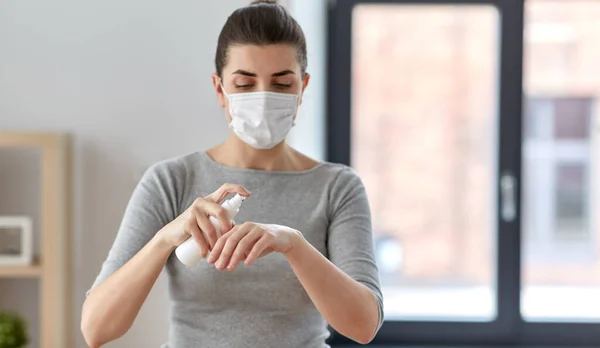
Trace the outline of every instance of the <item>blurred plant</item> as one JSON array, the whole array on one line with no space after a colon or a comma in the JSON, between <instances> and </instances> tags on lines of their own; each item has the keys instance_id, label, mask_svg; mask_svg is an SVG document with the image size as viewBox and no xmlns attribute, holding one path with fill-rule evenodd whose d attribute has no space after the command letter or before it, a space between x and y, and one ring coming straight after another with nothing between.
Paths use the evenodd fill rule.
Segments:
<instances>
[{"instance_id":1,"label":"blurred plant","mask_svg":"<svg viewBox=\"0 0 600 348\"><path fill-rule=\"evenodd\" d=\"M23 318L14 313L8 312L0 312L0 348L24 348L28 343L26 328L26 324Z\"/></svg>"}]
</instances>

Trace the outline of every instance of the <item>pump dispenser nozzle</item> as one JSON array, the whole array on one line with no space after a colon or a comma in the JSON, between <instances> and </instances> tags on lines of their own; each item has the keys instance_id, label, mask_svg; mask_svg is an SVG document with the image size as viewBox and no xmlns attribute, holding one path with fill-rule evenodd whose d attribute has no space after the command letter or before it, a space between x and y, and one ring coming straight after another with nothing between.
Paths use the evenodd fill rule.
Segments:
<instances>
[{"instance_id":1,"label":"pump dispenser nozzle","mask_svg":"<svg viewBox=\"0 0 600 348\"><path fill-rule=\"evenodd\" d=\"M246 197L236 194L234 197L227 201L223 204L223 207L229 211L234 211L239 212L241 205L246 198Z\"/></svg>"}]
</instances>

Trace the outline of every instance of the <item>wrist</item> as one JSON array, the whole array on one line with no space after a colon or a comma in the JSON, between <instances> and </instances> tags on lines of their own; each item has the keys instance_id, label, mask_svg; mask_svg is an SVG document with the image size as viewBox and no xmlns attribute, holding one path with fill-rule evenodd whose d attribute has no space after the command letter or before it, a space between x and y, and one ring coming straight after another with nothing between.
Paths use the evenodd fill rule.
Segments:
<instances>
[{"instance_id":1,"label":"wrist","mask_svg":"<svg viewBox=\"0 0 600 348\"><path fill-rule=\"evenodd\" d=\"M173 244L169 242L168 238L165 237L161 230L153 237L151 241L156 248L162 251L170 253L177 247L173 245Z\"/></svg>"},{"instance_id":2,"label":"wrist","mask_svg":"<svg viewBox=\"0 0 600 348\"><path fill-rule=\"evenodd\" d=\"M290 249L285 253L285 257L290 260L297 258L298 254L302 253L302 251L308 242L307 241L302 234L302 233L296 230L292 230L290 233Z\"/></svg>"}]
</instances>

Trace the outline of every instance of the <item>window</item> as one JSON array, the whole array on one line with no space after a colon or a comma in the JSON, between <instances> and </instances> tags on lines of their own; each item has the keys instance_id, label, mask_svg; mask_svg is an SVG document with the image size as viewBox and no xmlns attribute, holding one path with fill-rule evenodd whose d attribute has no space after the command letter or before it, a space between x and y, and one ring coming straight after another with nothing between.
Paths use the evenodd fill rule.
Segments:
<instances>
[{"instance_id":1,"label":"window","mask_svg":"<svg viewBox=\"0 0 600 348\"><path fill-rule=\"evenodd\" d=\"M381 264L387 316L395 320L418 318L422 320L466 320L489 321L496 316L494 281L495 275L495 252L494 195L496 140L491 134L497 126L497 91L499 16L498 10L493 5L470 5L461 7L444 5L421 6L361 4L353 9L352 65L352 141L351 162L364 181L372 206L377 253Z\"/></svg>"},{"instance_id":2,"label":"window","mask_svg":"<svg viewBox=\"0 0 600 348\"><path fill-rule=\"evenodd\" d=\"M600 117L595 108L600 92L598 62L600 51L600 0L583 1L527 0L424 0L347 0L335 2L330 11L328 115L328 160L352 165L362 177L371 203L376 253L382 281L387 320L374 343L455 344L555 344L600 346L600 332L590 322L600 322L600 308L592 297L600 291L599 225L594 212L599 211L598 124ZM331 343L344 342L337 337Z\"/></svg>"},{"instance_id":3,"label":"window","mask_svg":"<svg viewBox=\"0 0 600 348\"><path fill-rule=\"evenodd\" d=\"M597 219L599 190L598 153L598 123L600 119L596 106L600 95L600 83L598 66L600 31L600 1L577 1L526 0L526 13L524 69L523 84L527 102L531 107L524 108L525 134L523 141L523 237L521 271L522 275L520 313L526 322L541 329L549 323L572 323L571 333L590 327L583 323L600 322L600 305L596 305L595 294L600 291L600 227ZM600 339L590 345L600 346Z\"/></svg>"}]
</instances>

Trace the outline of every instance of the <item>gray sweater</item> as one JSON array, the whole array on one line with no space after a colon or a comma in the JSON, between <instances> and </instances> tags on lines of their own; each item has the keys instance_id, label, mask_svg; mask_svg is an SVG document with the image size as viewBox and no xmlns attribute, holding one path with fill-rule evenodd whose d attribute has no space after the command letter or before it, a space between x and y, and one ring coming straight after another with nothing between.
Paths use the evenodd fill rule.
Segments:
<instances>
[{"instance_id":1,"label":"gray sweater","mask_svg":"<svg viewBox=\"0 0 600 348\"><path fill-rule=\"evenodd\" d=\"M309 170L301 172L275 172L227 167L214 161L203 151L156 163L145 174L134 191L113 245L92 287L96 286L132 258L160 229L179 215L198 197L205 197L225 183L241 184L253 193L245 202L235 220L237 224L247 221L285 225L300 231L311 244L343 271L372 290L378 299L380 312L380 326L383 319L383 302L374 255L369 206L362 182L353 170L346 166L324 162ZM166 263L172 307L169 342L164 344L164 348L217 347L327 347L325 341L329 335L327 323L316 309L282 254L271 254L246 267L242 264L233 272L219 271L205 261L189 269L172 254Z\"/></svg>"}]
</instances>

